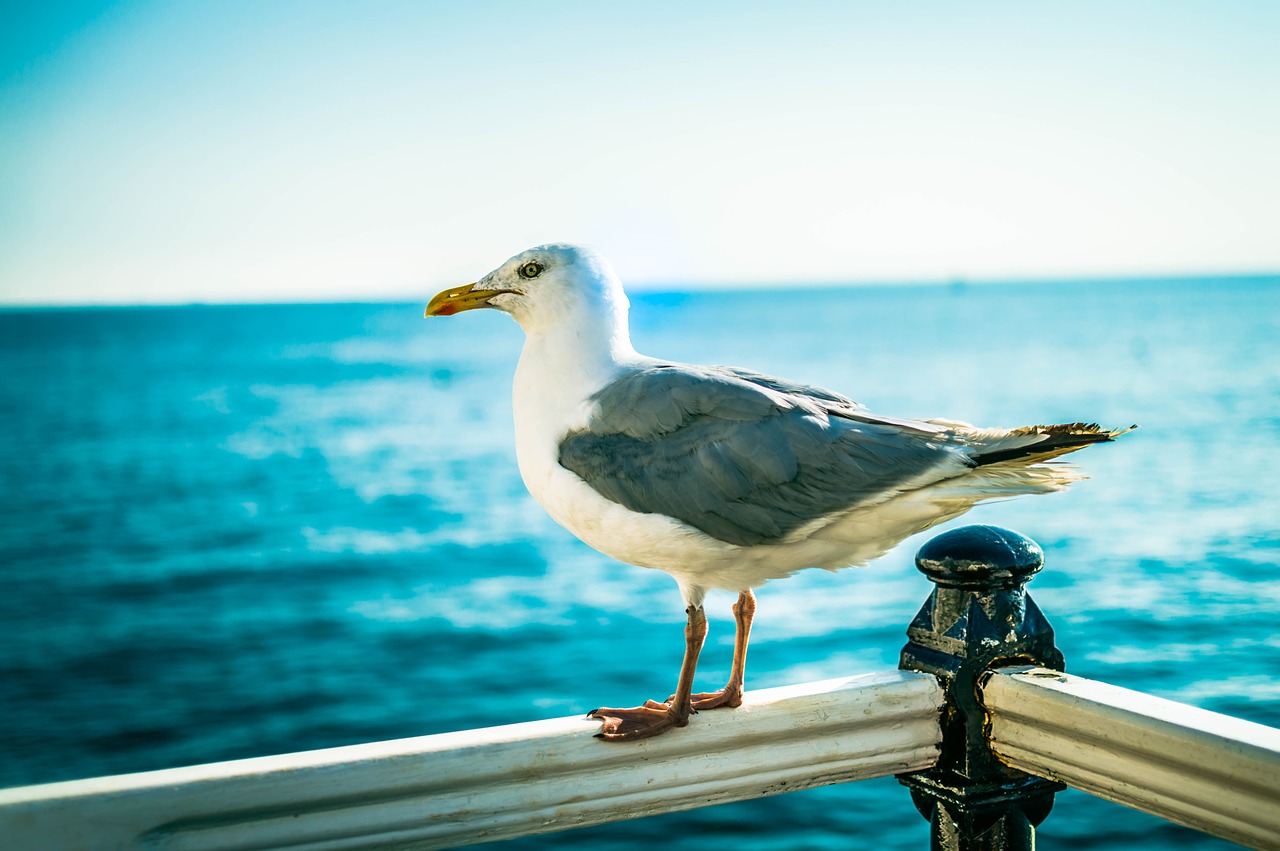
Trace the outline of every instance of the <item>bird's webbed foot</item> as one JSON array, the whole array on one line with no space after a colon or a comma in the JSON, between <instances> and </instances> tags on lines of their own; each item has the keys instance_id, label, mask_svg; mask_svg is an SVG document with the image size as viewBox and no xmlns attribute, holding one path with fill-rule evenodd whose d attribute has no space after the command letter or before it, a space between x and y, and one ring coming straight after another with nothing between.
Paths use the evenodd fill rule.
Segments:
<instances>
[{"instance_id":1,"label":"bird's webbed foot","mask_svg":"<svg viewBox=\"0 0 1280 851\"><path fill-rule=\"evenodd\" d=\"M670 702L665 703L649 700L642 706L630 708L600 708L588 713L587 717L602 720L603 727L596 737L609 741L634 741L655 736L672 728L687 726L690 710L687 706L682 712Z\"/></svg>"}]
</instances>

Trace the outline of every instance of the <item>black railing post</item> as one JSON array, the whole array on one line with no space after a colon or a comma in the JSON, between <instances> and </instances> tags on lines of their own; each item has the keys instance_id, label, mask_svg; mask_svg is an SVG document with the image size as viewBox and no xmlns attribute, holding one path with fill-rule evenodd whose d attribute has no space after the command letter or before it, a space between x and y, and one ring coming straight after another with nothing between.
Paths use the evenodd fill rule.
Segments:
<instances>
[{"instance_id":1,"label":"black railing post","mask_svg":"<svg viewBox=\"0 0 1280 851\"><path fill-rule=\"evenodd\" d=\"M990 749L985 738L986 715L978 700L978 680L986 669L1000 664L1033 664L1062 671L1064 658L1054 645L1053 631L1025 590L1025 583L1043 566L1043 553L1035 542L1015 532L991 526L967 526L936 536L917 553L916 565L936 586L907 630L909 640L902 650L899 668L936 674L947 691L942 718L943 744L936 768L898 778L909 789L916 807L931 824L932 848L952 851L1017 851L1033 849L1035 827L1046 817L1062 784L1023 773L1002 764Z\"/></svg>"}]
</instances>

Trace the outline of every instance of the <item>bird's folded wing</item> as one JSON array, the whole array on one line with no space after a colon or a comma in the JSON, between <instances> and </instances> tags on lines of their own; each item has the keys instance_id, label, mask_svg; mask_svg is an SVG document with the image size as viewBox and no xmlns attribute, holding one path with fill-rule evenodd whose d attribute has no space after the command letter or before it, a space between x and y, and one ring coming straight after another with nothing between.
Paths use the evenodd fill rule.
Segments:
<instances>
[{"instance_id":1,"label":"bird's folded wing","mask_svg":"<svg viewBox=\"0 0 1280 851\"><path fill-rule=\"evenodd\" d=\"M567 434L560 444L560 462L605 497L634 511L670 516L721 540L742 546L783 541L790 532L835 512L888 499L905 489L961 472L971 463L950 440L950 429L914 421L889 421L865 413L851 401L835 394L735 370L665 364L626 375L599 391L593 399L595 410L586 429Z\"/></svg>"}]
</instances>

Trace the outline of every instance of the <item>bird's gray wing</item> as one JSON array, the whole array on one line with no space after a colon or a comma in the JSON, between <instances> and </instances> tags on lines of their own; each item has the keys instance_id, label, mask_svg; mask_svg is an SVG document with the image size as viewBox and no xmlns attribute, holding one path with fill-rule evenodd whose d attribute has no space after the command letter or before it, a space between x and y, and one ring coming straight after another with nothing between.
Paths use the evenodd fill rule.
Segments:
<instances>
[{"instance_id":1,"label":"bird's gray wing","mask_svg":"<svg viewBox=\"0 0 1280 851\"><path fill-rule=\"evenodd\" d=\"M741 546L775 542L806 523L845 508L886 498L932 471L964 464L935 426L886 422L870 416L852 419L851 401L831 393L724 368L660 365L630 374L606 386L593 397L594 413L585 429L570 433L560 442L559 461L602 495L634 511L671 516L721 540Z\"/></svg>"},{"instance_id":2,"label":"bird's gray wing","mask_svg":"<svg viewBox=\"0 0 1280 851\"><path fill-rule=\"evenodd\" d=\"M748 370L731 367L703 367L702 369L727 373L759 386L801 398L824 409L827 413L840 417L866 423L875 423L894 426L913 432L941 435L951 433L953 425L966 425L959 423L942 423L890 417L871 413L859 403L840 394L815 386L797 383Z\"/></svg>"},{"instance_id":3,"label":"bird's gray wing","mask_svg":"<svg viewBox=\"0 0 1280 851\"><path fill-rule=\"evenodd\" d=\"M840 394L818 387L799 383L736 367L711 367L706 369L723 372L757 385L779 392L801 396L840 409L846 409L850 411L865 410L859 403Z\"/></svg>"}]
</instances>

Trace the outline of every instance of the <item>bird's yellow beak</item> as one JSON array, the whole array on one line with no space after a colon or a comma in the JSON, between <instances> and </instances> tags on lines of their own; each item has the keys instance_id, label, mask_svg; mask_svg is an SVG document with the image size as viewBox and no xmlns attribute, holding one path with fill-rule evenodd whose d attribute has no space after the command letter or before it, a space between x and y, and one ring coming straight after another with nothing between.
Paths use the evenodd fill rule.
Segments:
<instances>
[{"instance_id":1,"label":"bird's yellow beak","mask_svg":"<svg viewBox=\"0 0 1280 851\"><path fill-rule=\"evenodd\" d=\"M467 310L488 307L491 299L501 294L515 292L510 290L476 289L477 284L473 283L444 290L433 297L426 308L424 316L447 316Z\"/></svg>"}]
</instances>

